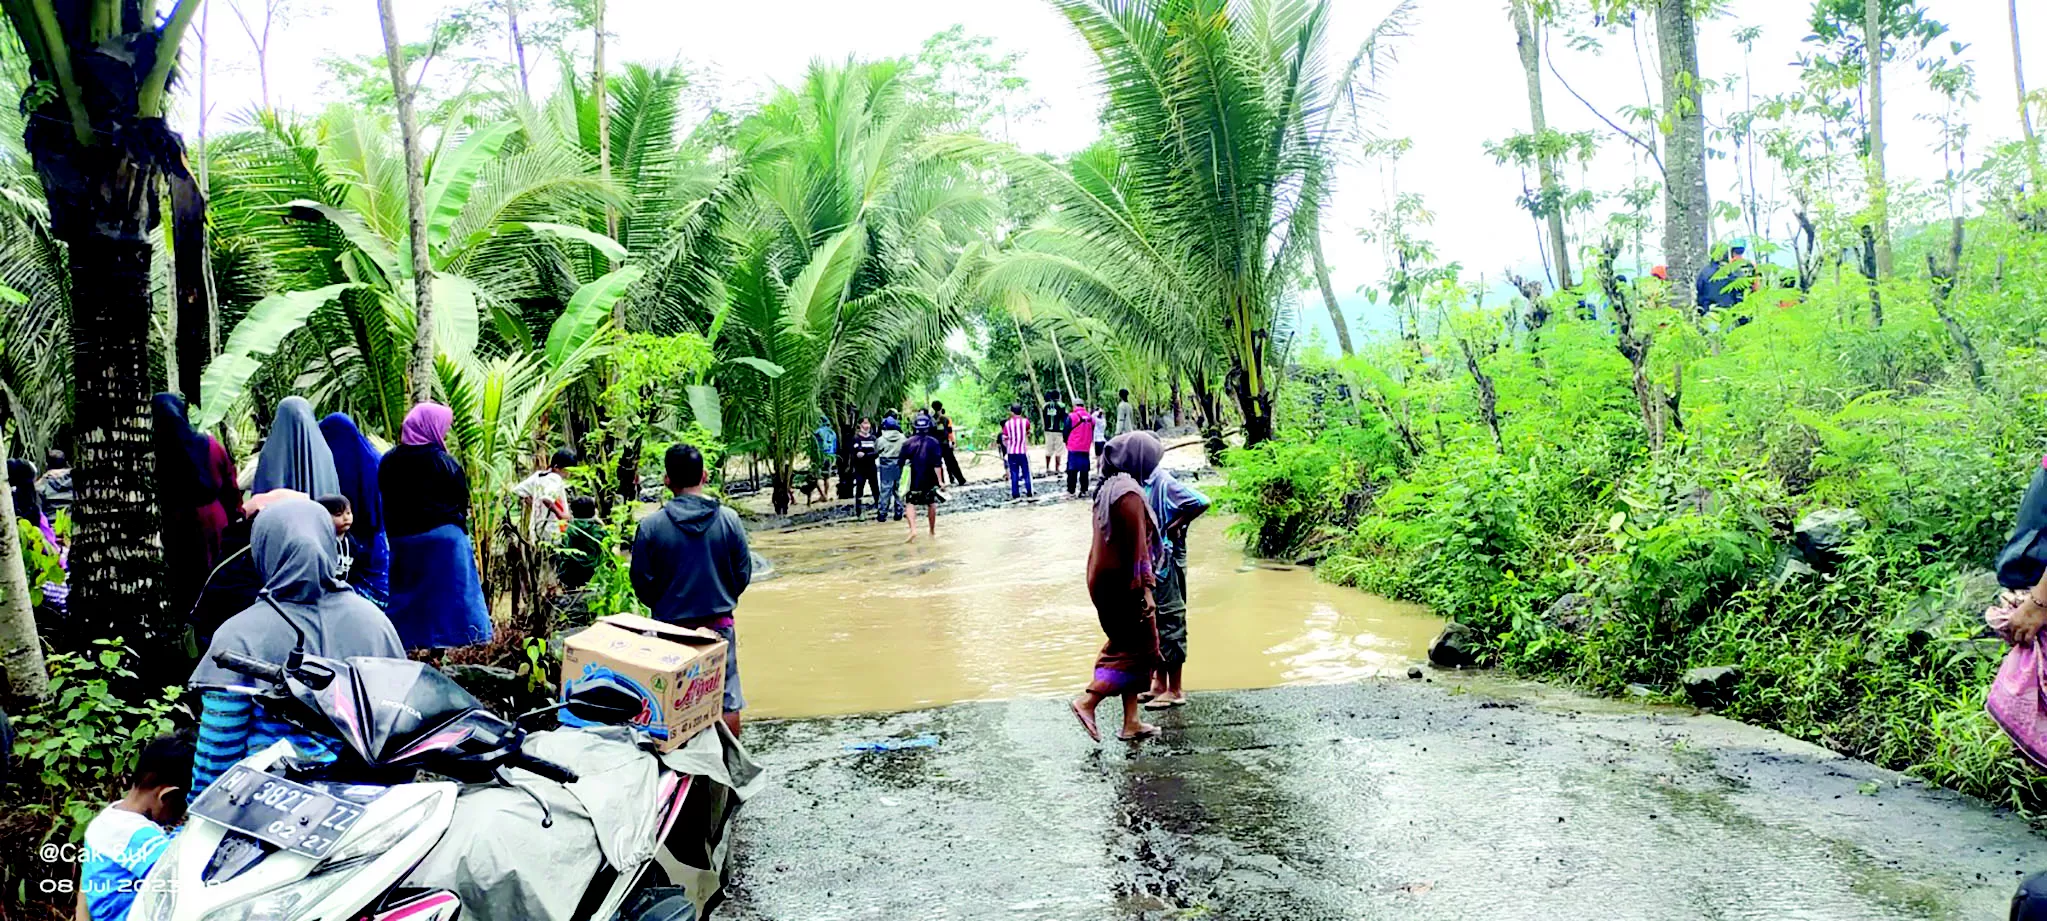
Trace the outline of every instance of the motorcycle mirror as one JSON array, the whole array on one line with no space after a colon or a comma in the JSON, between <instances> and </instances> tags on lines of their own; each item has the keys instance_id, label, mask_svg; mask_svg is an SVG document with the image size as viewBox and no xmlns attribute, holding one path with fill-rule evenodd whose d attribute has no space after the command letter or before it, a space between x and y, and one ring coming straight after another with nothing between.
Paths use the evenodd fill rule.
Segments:
<instances>
[{"instance_id":1,"label":"motorcycle mirror","mask_svg":"<svg viewBox=\"0 0 2047 921\"><path fill-rule=\"evenodd\" d=\"M612 681L600 679L581 684L571 691L565 704L565 709L578 719L602 725L628 724L642 713L645 705L638 695Z\"/></svg>"},{"instance_id":2,"label":"motorcycle mirror","mask_svg":"<svg viewBox=\"0 0 2047 921\"><path fill-rule=\"evenodd\" d=\"M303 631L293 619L285 613L275 600L268 588L258 590L257 596L277 614L294 633L296 640L295 645L288 658L286 666L288 672L296 672L302 668L306 653L306 637Z\"/></svg>"}]
</instances>

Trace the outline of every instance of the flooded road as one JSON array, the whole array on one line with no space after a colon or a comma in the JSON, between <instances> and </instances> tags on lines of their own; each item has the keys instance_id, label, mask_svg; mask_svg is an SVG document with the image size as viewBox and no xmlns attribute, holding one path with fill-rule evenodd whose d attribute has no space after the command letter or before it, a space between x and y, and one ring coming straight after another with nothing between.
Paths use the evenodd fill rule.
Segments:
<instances>
[{"instance_id":1,"label":"flooded road","mask_svg":"<svg viewBox=\"0 0 2047 921\"><path fill-rule=\"evenodd\" d=\"M903 546L901 524L844 526L756 535L755 546L778 570L747 593L740 615L750 749L770 771L770 787L741 811L732 828L733 880L719 918L760 921L944 918L1049 921L1472 919L1967 921L2000 917L2019 877L2047 866L2047 843L2020 818L1778 734L1687 710L1581 698L1563 690L1466 674L1400 678L1438 625L1427 613L1315 582L1309 573L1247 565L1214 519L1197 525L1192 555L1191 706L1157 715L1164 737L1141 745L1090 743L1065 707L1101 641L1080 583L1087 509L1074 502L943 516L939 541Z\"/></svg>"},{"instance_id":2,"label":"flooded road","mask_svg":"<svg viewBox=\"0 0 2047 921\"><path fill-rule=\"evenodd\" d=\"M1706 715L1581 698L1537 686L1439 676L1435 683L1397 679L1337 685L1196 693L1189 707L1161 715L1164 739L1139 746L1089 743L1057 699L978 703L896 714L749 724L745 741L770 771L770 787L735 820L732 901L717 914L726 921L918 919L1309 921L1807 921L1989 921L2002 918L2020 876L2047 866L2047 844L2019 818L1775 733ZM890 739L922 739L929 745L875 754L852 748Z\"/></svg>"},{"instance_id":3,"label":"flooded road","mask_svg":"<svg viewBox=\"0 0 2047 921\"><path fill-rule=\"evenodd\" d=\"M774 564L776 576L749 589L738 612L748 718L769 719L917 709L952 703L1073 694L1084 684L1103 640L1082 577L1088 546L1089 504L1075 500L941 516L939 539L906 544L903 523L842 525L754 535L753 549ZM1442 623L1424 610L1319 582L1309 570L1253 563L1224 532L1230 520L1214 513L1195 524L1190 545L1190 659L1185 674L1190 691L1336 682L1400 674L1420 658Z\"/></svg>"}]
</instances>

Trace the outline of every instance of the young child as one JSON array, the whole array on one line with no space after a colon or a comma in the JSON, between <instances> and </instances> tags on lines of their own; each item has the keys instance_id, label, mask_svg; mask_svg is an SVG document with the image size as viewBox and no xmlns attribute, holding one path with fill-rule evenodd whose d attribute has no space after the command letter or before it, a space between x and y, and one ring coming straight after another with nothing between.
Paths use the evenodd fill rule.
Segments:
<instances>
[{"instance_id":1,"label":"young child","mask_svg":"<svg viewBox=\"0 0 2047 921\"><path fill-rule=\"evenodd\" d=\"M123 921L144 880L173 837L167 828L183 822L194 757L194 745L188 738L163 735L144 747L128 790L121 800L111 804L88 824L85 834L85 854L81 869L81 887L91 921Z\"/></svg>"},{"instance_id":2,"label":"young child","mask_svg":"<svg viewBox=\"0 0 2047 921\"><path fill-rule=\"evenodd\" d=\"M350 533L354 519L352 506L348 497L338 494L320 496L315 500L326 509L333 519L339 554L337 578L352 585L355 580L355 560L356 542Z\"/></svg>"}]
</instances>

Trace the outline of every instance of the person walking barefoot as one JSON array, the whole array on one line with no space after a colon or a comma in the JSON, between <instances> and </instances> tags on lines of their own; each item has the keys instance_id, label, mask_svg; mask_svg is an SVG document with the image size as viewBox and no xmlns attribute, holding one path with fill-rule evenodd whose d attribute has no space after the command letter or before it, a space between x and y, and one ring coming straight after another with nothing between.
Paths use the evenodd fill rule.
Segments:
<instances>
[{"instance_id":1,"label":"person walking barefoot","mask_svg":"<svg viewBox=\"0 0 2047 921\"><path fill-rule=\"evenodd\" d=\"M1159 728L1141 721L1139 695L1146 689L1161 660L1152 591L1155 583L1151 557L1156 527L1141 484L1149 479L1163 457L1162 444L1147 432L1135 432L1112 439L1105 450L1104 481L1094 502L1092 540L1087 567L1088 590L1107 640L1095 663L1092 679L1084 693L1070 707L1090 738L1101 741L1096 711L1103 699L1120 697L1124 714L1118 738L1130 742L1158 736Z\"/></svg>"},{"instance_id":2,"label":"person walking barefoot","mask_svg":"<svg viewBox=\"0 0 2047 921\"><path fill-rule=\"evenodd\" d=\"M1144 484L1145 495L1159 529L1153 547L1156 575L1155 600L1161 659L1150 690L1141 696L1147 709L1162 710L1187 704L1182 684L1182 670L1187 659L1188 639L1187 612L1188 532L1193 521L1210 509L1210 500L1198 491L1182 483L1161 465Z\"/></svg>"},{"instance_id":3,"label":"person walking barefoot","mask_svg":"<svg viewBox=\"0 0 2047 921\"><path fill-rule=\"evenodd\" d=\"M902 460L910 468L910 488L905 502L909 509L907 542L914 543L916 535L916 509L921 505L925 512L929 533L935 540L936 530L936 512L943 469L944 453L943 445L933 436L934 424L929 416L918 416L913 425L913 435L902 448Z\"/></svg>"}]
</instances>

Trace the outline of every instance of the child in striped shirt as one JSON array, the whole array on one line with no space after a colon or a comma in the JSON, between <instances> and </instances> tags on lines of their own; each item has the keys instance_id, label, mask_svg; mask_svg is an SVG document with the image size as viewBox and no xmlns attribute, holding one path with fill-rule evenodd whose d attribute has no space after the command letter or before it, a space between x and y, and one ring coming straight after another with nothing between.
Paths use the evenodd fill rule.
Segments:
<instances>
[{"instance_id":1,"label":"child in striped shirt","mask_svg":"<svg viewBox=\"0 0 2047 921\"><path fill-rule=\"evenodd\" d=\"M125 796L108 806L87 825L80 886L91 921L123 921L148 874L172 840L173 832L168 829L184 821L194 755L192 742L177 736L162 736L144 747Z\"/></svg>"}]
</instances>

